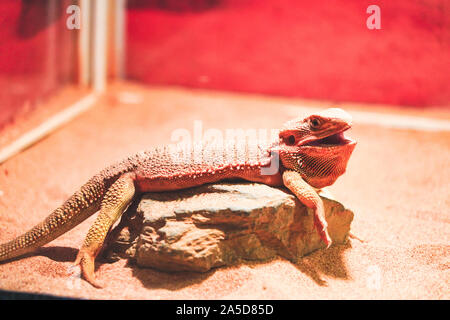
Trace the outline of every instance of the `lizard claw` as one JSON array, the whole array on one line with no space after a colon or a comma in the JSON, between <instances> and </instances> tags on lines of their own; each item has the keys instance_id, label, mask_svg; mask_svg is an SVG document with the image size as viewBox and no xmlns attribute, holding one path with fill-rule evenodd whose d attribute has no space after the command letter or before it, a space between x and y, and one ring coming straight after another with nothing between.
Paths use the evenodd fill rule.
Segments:
<instances>
[{"instance_id":1,"label":"lizard claw","mask_svg":"<svg viewBox=\"0 0 450 320\"><path fill-rule=\"evenodd\" d=\"M79 252L77 256L76 260L74 264L80 266L81 272L82 277L89 283L96 288L104 288L102 287L104 286L97 282L94 271L95 269L95 256L82 248Z\"/></svg>"},{"instance_id":2,"label":"lizard claw","mask_svg":"<svg viewBox=\"0 0 450 320\"><path fill-rule=\"evenodd\" d=\"M315 215L314 218L314 222L316 229L317 230L322 241L326 244L326 248L328 249L331 245L332 244L332 240L327 230L327 223L324 219L317 215Z\"/></svg>"},{"instance_id":3,"label":"lizard claw","mask_svg":"<svg viewBox=\"0 0 450 320\"><path fill-rule=\"evenodd\" d=\"M326 228L320 232L320 237L325 244L327 249L331 246L332 242L332 241L330 237Z\"/></svg>"},{"instance_id":4,"label":"lizard claw","mask_svg":"<svg viewBox=\"0 0 450 320\"><path fill-rule=\"evenodd\" d=\"M366 243L367 241L363 239L360 238L351 232L350 231L348 235L349 237L349 238L358 240L359 241L362 243Z\"/></svg>"}]
</instances>

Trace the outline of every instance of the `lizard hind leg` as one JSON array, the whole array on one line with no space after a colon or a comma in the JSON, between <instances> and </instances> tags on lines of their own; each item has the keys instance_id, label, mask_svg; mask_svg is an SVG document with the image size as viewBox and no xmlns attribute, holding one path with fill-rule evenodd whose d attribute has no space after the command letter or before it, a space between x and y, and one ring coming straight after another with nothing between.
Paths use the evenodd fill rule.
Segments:
<instances>
[{"instance_id":1,"label":"lizard hind leg","mask_svg":"<svg viewBox=\"0 0 450 320\"><path fill-rule=\"evenodd\" d=\"M110 229L130 203L135 193L135 188L133 179L127 175L123 175L113 183L106 193L102 201L99 214L93 225L90 227L83 244L76 258L75 265L80 265L82 277L92 285L97 288L103 287L95 280L95 259L101 249L107 235Z\"/></svg>"}]
</instances>

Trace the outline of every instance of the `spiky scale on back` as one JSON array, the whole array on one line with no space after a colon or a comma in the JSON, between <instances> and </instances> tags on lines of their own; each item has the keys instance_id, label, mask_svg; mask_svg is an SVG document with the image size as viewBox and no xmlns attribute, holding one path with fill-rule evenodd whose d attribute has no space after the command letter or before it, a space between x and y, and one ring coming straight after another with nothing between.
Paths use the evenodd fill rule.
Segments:
<instances>
[{"instance_id":1,"label":"spiky scale on back","mask_svg":"<svg viewBox=\"0 0 450 320\"><path fill-rule=\"evenodd\" d=\"M225 179L244 178L249 175L259 174L260 167L269 165L270 159L270 153L265 145L259 145L256 149L253 145L248 147L248 142L244 142L238 147L236 143L227 144L225 148L221 145L208 144L188 146L178 145L159 147L143 152L136 154L131 161L139 164L134 171L136 181L138 188L141 192L175 190L217 181ZM255 149L253 152L241 152L241 150L249 150L250 148Z\"/></svg>"}]
</instances>

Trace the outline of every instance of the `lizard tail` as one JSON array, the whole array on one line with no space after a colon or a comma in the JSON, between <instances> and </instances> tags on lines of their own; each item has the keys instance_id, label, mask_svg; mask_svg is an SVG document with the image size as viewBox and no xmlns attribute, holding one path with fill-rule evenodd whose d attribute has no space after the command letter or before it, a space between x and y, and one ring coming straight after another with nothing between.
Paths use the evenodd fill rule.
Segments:
<instances>
[{"instance_id":1,"label":"lizard tail","mask_svg":"<svg viewBox=\"0 0 450 320\"><path fill-rule=\"evenodd\" d=\"M0 245L0 261L8 260L31 252L43 245L53 240L73 228L80 223L99 210L101 201L105 192L106 187L103 180L99 176L95 176L85 184L80 190L75 193L61 206L56 209L42 222L35 226L29 231L6 243Z\"/></svg>"}]
</instances>

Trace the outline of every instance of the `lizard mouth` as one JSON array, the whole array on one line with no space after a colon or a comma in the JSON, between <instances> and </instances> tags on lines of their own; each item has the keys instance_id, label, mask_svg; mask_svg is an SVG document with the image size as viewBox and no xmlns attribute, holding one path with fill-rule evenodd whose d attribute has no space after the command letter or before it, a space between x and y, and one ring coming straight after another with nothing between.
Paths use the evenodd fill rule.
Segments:
<instances>
[{"instance_id":1,"label":"lizard mouth","mask_svg":"<svg viewBox=\"0 0 450 320\"><path fill-rule=\"evenodd\" d=\"M347 128L337 133L332 134L323 138L318 139L305 143L303 146L319 147L326 148L344 146L349 145L357 143L356 142L350 138L346 137L343 133L349 129L350 128Z\"/></svg>"}]
</instances>

